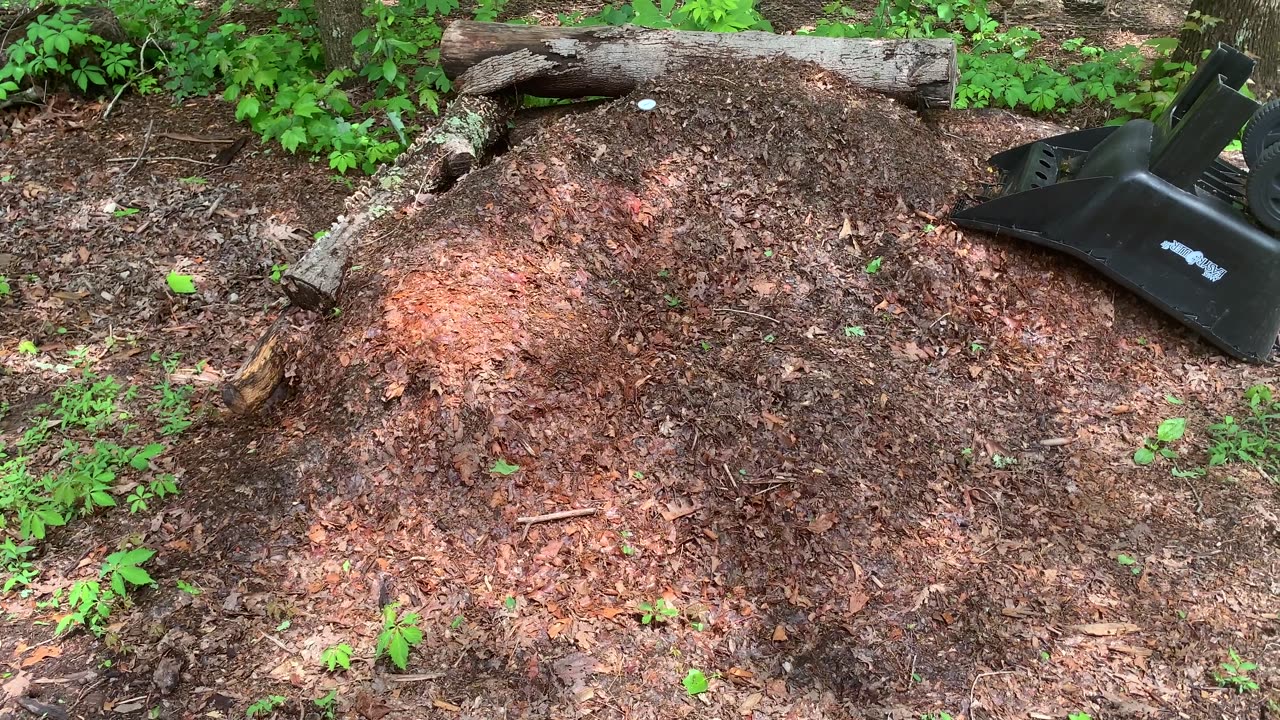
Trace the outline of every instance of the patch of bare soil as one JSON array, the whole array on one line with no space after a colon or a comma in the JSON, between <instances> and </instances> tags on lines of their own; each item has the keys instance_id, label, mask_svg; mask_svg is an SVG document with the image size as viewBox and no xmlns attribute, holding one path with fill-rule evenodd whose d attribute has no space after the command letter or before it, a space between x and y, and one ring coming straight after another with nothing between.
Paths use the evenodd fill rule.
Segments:
<instances>
[{"instance_id":1,"label":"patch of bare soil","mask_svg":"<svg viewBox=\"0 0 1280 720\"><path fill-rule=\"evenodd\" d=\"M979 186L988 153L1053 131L1003 112L918 116L806 66L775 63L701 69L559 124L465 179L433 205L395 208L360 246L338 318L313 324L292 371L292 397L253 421L211 421L181 443L185 496L128 525L104 519L53 551L68 578L92 573L106 548L132 532L160 551L154 573L160 583L120 618L109 672L85 656L99 646L81 640L58 641L63 655L23 669L49 700L102 716L131 700L172 717L235 716L267 693L289 698L279 717L320 717L311 700L336 688L343 717L912 718L943 711L957 717L1257 717L1274 690L1278 513L1274 485L1248 471L1177 480L1165 466L1134 468L1128 457L1180 397L1194 444L1251 383L1274 379L1274 369L1231 363L1149 308L1064 256L949 226L944 215L961 194ZM385 602L421 616L425 637L402 674L373 656ZM1258 663L1264 693L1239 695L1219 689L1212 673L1231 649ZM23 618L1 648L47 640L45 590L9 607ZM228 362L267 319L255 311L231 342L212 333L188 336ZM326 674L319 655L338 642L354 647L352 670ZM518 518L573 508L595 508L589 517L525 525ZM677 614L644 623L637 606L664 598ZM680 680L695 668L710 678L709 691L690 698ZM178 577L205 589L194 598L172 590ZM243 282L257 302L273 296L272 286Z\"/></svg>"}]
</instances>

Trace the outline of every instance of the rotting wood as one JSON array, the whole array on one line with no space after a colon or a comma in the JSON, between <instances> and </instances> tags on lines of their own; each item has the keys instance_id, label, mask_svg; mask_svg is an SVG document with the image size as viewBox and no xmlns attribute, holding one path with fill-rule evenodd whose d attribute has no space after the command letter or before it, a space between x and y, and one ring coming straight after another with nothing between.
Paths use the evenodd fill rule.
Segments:
<instances>
[{"instance_id":1,"label":"rotting wood","mask_svg":"<svg viewBox=\"0 0 1280 720\"><path fill-rule=\"evenodd\" d=\"M441 66L449 77L458 77L473 67L500 57L494 66L504 77L516 79L514 87L521 92L545 97L566 98L625 95L642 83L692 65L734 59L784 57L816 64L862 88L918 99L927 107L950 107L954 98L957 79L955 42L949 39L884 40L782 35L761 32L721 33L648 29L633 26L574 28L515 25L456 20L444 32L440 47Z\"/></svg>"},{"instance_id":2,"label":"rotting wood","mask_svg":"<svg viewBox=\"0 0 1280 720\"><path fill-rule=\"evenodd\" d=\"M224 383L221 392L224 404L233 412L243 415L250 414L261 408L275 392L283 380L287 361L287 337L290 325L290 317L295 310L288 306L276 319L247 355L246 360L233 376Z\"/></svg>"},{"instance_id":3,"label":"rotting wood","mask_svg":"<svg viewBox=\"0 0 1280 720\"><path fill-rule=\"evenodd\" d=\"M418 197L442 192L473 169L484 155L505 133L516 106L515 94L506 93L495 95L463 95L454 100L434 128L424 132L390 165L381 168L344 202L345 212L297 263L281 277L281 287L294 305L313 312L326 313L335 307L353 248L370 224L384 214Z\"/></svg>"}]
</instances>

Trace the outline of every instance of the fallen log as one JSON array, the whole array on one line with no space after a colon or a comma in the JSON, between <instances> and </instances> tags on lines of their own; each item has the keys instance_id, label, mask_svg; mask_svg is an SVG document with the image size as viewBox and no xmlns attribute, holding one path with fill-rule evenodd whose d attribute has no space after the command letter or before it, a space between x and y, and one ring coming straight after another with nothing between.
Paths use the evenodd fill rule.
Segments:
<instances>
[{"instance_id":1,"label":"fallen log","mask_svg":"<svg viewBox=\"0 0 1280 720\"><path fill-rule=\"evenodd\" d=\"M287 337L290 326L289 318L293 313L293 307L288 307L280 314L247 355L246 360L234 375L222 385L221 396L225 405L236 414L249 414L262 407L275 392L283 380L287 361Z\"/></svg>"},{"instance_id":2,"label":"fallen log","mask_svg":"<svg viewBox=\"0 0 1280 720\"><path fill-rule=\"evenodd\" d=\"M481 157L504 135L515 110L516 100L512 93L480 96L461 95L451 103L435 128L423 132L391 165L383 167L345 201L345 212L297 263L281 277L281 286L293 305L315 312L327 313L334 307L349 261L353 245L376 218L415 197L444 191L473 168Z\"/></svg>"},{"instance_id":3,"label":"fallen log","mask_svg":"<svg viewBox=\"0 0 1280 720\"><path fill-rule=\"evenodd\" d=\"M862 87L893 95L918 99L927 107L949 107L954 99L957 76L955 43L949 39L883 40L780 35L761 32L720 33L647 29L634 26L571 28L460 21L449 24L440 43L440 62L447 76L458 77L480 63L487 63L485 77L503 77L521 92L545 97L564 98L624 95L642 83L678 69L732 58L767 58L779 56L814 63Z\"/></svg>"}]
</instances>

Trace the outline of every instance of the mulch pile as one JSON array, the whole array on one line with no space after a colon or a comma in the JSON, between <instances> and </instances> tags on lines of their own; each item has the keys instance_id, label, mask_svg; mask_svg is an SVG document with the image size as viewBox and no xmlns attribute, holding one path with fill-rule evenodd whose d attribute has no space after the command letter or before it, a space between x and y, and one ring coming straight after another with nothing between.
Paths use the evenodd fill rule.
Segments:
<instances>
[{"instance_id":1,"label":"mulch pile","mask_svg":"<svg viewBox=\"0 0 1280 720\"><path fill-rule=\"evenodd\" d=\"M1219 484L1204 490L1129 466L1126 458L1158 421L1164 392L1225 405L1250 381L1244 368L1224 386L1221 359L1155 313L1056 255L959 231L942 220L957 190L981 178L965 136L807 66L771 62L710 67L664 80L604 109L565 121L472 176L432 206L404 208L384 218L359 250L339 321L317 330L295 374L293 455L322 532L335 529L377 547L380 595L421 611L434 632L414 660L422 668L456 667L442 678L383 700L400 711L443 695L474 717L568 715L592 710L644 718L742 712L797 717L865 712L994 714L1011 717L1128 705L1169 709L1231 699L1188 690L1215 661L1200 647L1238 629L1232 613L1207 608L1194 624L1174 614L1200 593L1227 593L1255 608L1266 585L1260 568L1230 579L1159 571L1207 561L1218 538L1204 532L1205 507L1226 515L1244 553L1257 554L1270 525L1244 507L1259 501ZM517 517L582 507L598 507L597 516L524 528ZM662 596L682 612L668 623L642 624L635 608ZM1094 637L1071 628L1098 622L1128 623L1157 635ZM707 696L691 701L678 681L692 667L717 675ZM316 572L299 563L285 583L315 586ZM1140 578L1113 559L1122 550L1144 559ZM324 591L307 599L325 615Z\"/></svg>"},{"instance_id":2,"label":"mulch pile","mask_svg":"<svg viewBox=\"0 0 1280 720\"><path fill-rule=\"evenodd\" d=\"M358 247L336 319L312 319L285 398L254 419L223 416L191 430L165 457L181 470L182 494L151 514L98 514L55 542L37 595L6 600L22 621L56 622L58 610L35 606L131 537L160 551L148 569L160 584L117 612L104 643L79 635L56 642L61 654L18 670L29 691L86 716L239 717L250 703L275 693L289 699L276 717L322 718L312 700L336 689L340 717L868 718L1134 716L1257 717L1265 695L1221 691L1212 674L1231 649L1260 666L1254 675L1269 692L1280 660L1274 599L1280 519L1273 485L1246 468L1174 478L1166 461L1138 469L1129 457L1165 416L1187 416L1182 466L1204 465L1205 425L1239 409L1241 391L1275 372L1228 361L1178 326L1067 257L950 226L947 210L986 179L983 161L992 152L1057 131L999 111L924 116L804 65L774 62L704 67L556 125L466 178L432 204L390 209ZM339 206L324 173L253 151L239 175L189 189L179 178L191 168L149 164L133 176L151 195L122 195L120 175L100 168L133 134L101 127L64 138L70 159L4 191L22 243L15 264L98 302L102 282L146 258L148 264L87 319L105 325L130 307L144 341L209 362L224 377L276 313L268 266L294 256ZM424 638L401 673L373 656L386 602L420 615ZM49 300L12 317L70 327L68 343L105 333ZM109 192L169 224L95 214L94 225L70 224L70 207L106 207ZM17 623L0 640L17 657L48 639L49 626ZM203 295L183 301L163 293L164 271L195 272ZM321 652L340 643L353 647L349 671L324 671ZM519 518L584 507L596 514L531 524ZM143 110L113 120L139 133L151 120ZM681 682L695 669L710 682L694 697ZM70 268L90 248L95 272ZM175 590L177 579L200 586L199 596Z\"/></svg>"}]
</instances>

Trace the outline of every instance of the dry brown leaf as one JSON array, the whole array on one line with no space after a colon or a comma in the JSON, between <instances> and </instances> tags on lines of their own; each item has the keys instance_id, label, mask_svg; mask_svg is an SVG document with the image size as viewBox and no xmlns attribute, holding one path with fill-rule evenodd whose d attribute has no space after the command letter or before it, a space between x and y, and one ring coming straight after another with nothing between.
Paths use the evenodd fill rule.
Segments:
<instances>
[{"instance_id":1,"label":"dry brown leaf","mask_svg":"<svg viewBox=\"0 0 1280 720\"><path fill-rule=\"evenodd\" d=\"M763 698L762 694L757 692L750 695L742 702L738 709L739 714L746 715L750 715L760 703Z\"/></svg>"},{"instance_id":2,"label":"dry brown leaf","mask_svg":"<svg viewBox=\"0 0 1280 720\"><path fill-rule=\"evenodd\" d=\"M31 682L31 676L28 672L19 671L15 676L0 686L0 689L10 698L16 698L25 696L30 688Z\"/></svg>"},{"instance_id":3,"label":"dry brown leaf","mask_svg":"<svg viewBox=\"0 0 1280 720\"><path fill-rule=\"evenodd\" d=\"M810 521L806 529L815 534L821 534L826 532L834 526L835 522L835 516L830 513L821 513Z\"/></svg>"},{"instance_id":4,"label":"dry brown leaf","mask_svg":"<svg viewBox=\"0 0 1280 720\"><path fill-rule=\"evenodd\" d=\"M693 502L685 498L677 498L672 501L667 503L667 510L661 512L662 516L668 521L672 521L692 514L701 509L701 505L694 504Z\"/></svg>"},{"instance_id":5,"label":"dry brown leaf","mask_svg":"<svg viewBox=\"0 0 1280 720\"><path fill-rule=\"evenodd\" d=\"M774 630L772 636L773 641L778 642L785 642L788 638L785 628L781 625L777 625Z\"/></svg>"},{"instance_id":6,"label":"dry brown leaf","mask_svg":"<svg viewBox=\"0 0 1280 720\"><path fill-rule=\"evenodd\" d=\"M854 234L850 219L846 216L839 232L839 239L842 240L846 239Z\"/></svg>"},{"instance_id":7,"label":"dry brown leaf","mask_svg":"<svg viewBox=\"0 0 1280 720\"><path fill-rule=\"evenodd\" d=\"M848 613L852 615L857 613L864 609L869 601L869 596L860 590L855 590L850 596L848 602Z\"/></svg>"},{"instance_id":8,"label":"dry brown leaf","mask_svg":"<svg viewBox=\"0 0 1280 720\"><path fill-rule=\"evenodd\" d=\"M440 709L452 712L458 712L461 710L460 706L453 704L441 699L433 699L432 702L433 706Z\"/></svg>"},{"instance_id":9,"label":"dry brown leaf","mask_svg":"<svg viewBox=\"0 0 1280 720\"><path fill-rule=\"evenodd\" d=\"M60 646L43 646L35 649L33 653L21 661L20 668L26 668L32 666L48 658L56 658L61 656L62 650Z\"/></svg>"},{"instance_id":10,"label":"dry brown leaf","mask_svg":"<svg viewBox=\"0 0 1280 720\"><path fill-rule=\"evenodd\" d=\"M1077 632L1088 635L1102 637L1111 637L1123 635L1139 631L1141 628L1136 624L1124 622L1118 622L1116 623L1092 623L1073 626L1071 629Z\"/></svg>"}]
</instances>

